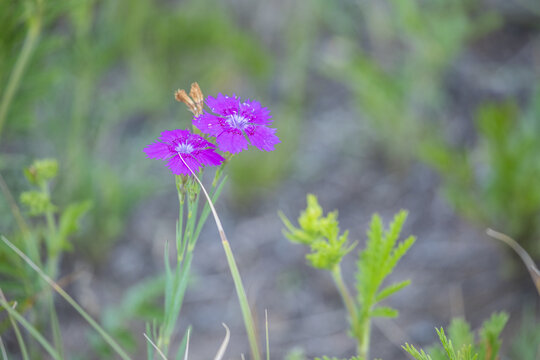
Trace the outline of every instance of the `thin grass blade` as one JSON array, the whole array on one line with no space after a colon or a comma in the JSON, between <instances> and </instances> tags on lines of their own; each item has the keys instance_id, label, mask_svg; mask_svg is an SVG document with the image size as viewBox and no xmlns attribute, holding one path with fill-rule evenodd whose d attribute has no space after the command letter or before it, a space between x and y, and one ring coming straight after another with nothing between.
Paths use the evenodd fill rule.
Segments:
<instances>
[{"instance_id":1,"label":"thin grass blade","mask_svg":"<svg viewBox=\"0 0 540 360\"><path fill-rule=\"evenodd\" d=\"M118 355L124 360L131 360L131 358L112 338L80 305L57 284L49 277L31 260L4 236L0 236L1 240L26 262L31 268L37 272L40 277L44 280L61 296L96 330Z\"/></svg>"},{"instance_id":2,"label":"thin grass blade","mask_svg":"<svg viewBox=\"0 0 540 360\"><path fill-rule=\"evenodd\" d=\"M268 311L269 310L265 309L265 325L266 351L266 356L267 360L270 360L270 356L269 337L269 330L268 315Z\"/></svg>"},{"instance_id":3,"label":"thin grass blade","mask_svg":"<svg viewBox=\"0 0 540 360\"><path fill-rule=\"evenodd\" d=\"M190 334L190 330L191 330L189 327L187 334L186 345L185 349L184 360L188 360L189 346Z\"/></svg>"},{"instance_id":4,"label":"thin grass blade","mask_svg":"<svg viewBox=\"0 0 540 360\"><path fill-rule=\"evenodd\" d=\"M0 305L5 308L8 313L27 330L34 339L42 345L42 346L53 359L58 360L63 360L58 353L38 331L21 315L15 310L10 306L8 302L1 298L0 299Z\"/></svg>"},{"instance_id":5,"label":"thin grass blade","mask_svg":"<svg viewBox=\"0 0 540 360\"><path fill-rule=\"evenodd\" d=\"M511 247L518 255L527 268L540 296L540 271L530 256L515 240L504 234L493 230L488 228L486 231L487 235L493 238L501 241L505 243Z\"/></svg>"},{"instance_id":6,"label":"thin grass blade","mask_svg":"<svg viewBox=\"0 0 540 360\"><path fill-rule=\"evenodd\" d=\"M8 360L7 353L3 342L1 336L0 338L0 351L2 355L2 360Z\"/></svg>"},{"instance_id":7,"label":"thin grass blade","mask_svg":"<svg viewBox=\"0 0 540 360\"><path fill-rule=\"evenodd\" d=\"M222 323L226 331L226 334L224 339L214 359L215 360L220 360L222 359L224 355L230 339L230 331L226 324L224 323Z\"/></svg>"},{"instance_id":8,"label":"thin grass blade","mask_svg":"<svg viewBox=\"0 0 540 360\"><path fill-rule=\"evenodd\" d=\"M14 317L9 316L10 321L14 330L15 334L21 353L23 360L29 360L29 357L27 348L19 328L16 321L12 318ZM7 300L4 295L3 291L0 288L0 299L1 299L7 302ZM16 306L16 302L13 306L14 310Z\"/></svg>"},{"instance_id":9,"label":"thin grass blade","mask_svg":"<svg viewBox=\"0 0 540 360\"><path fill-rule=\"evenodd\" d=\"M161 357L162 359L167 360L167 358L165 355L150 338L150 337L145 334L147 333L143 333L143 335L147 341L158 353Z\"/></svg>"},{"instance_id":10,"label":"thin grass blade","mask_svg":"<svg viewBox=\"0 0 540 360\"><path fill-rule=\"evenodd\" d=\"M182 360L183 356L184 356L189 334L191 331L191 326L189 326L186 331L180 345L177 350L177 353L175 359L178 360Z\"/></svg>"}]
</instances>

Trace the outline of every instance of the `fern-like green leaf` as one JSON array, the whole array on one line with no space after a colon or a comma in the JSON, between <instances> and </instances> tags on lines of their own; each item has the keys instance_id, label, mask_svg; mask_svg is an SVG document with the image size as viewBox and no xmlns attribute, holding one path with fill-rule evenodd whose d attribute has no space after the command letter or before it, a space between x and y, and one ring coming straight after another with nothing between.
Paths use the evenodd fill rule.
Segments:
<instances>
[{"instance_id":1,"label":"fern-like green leaf","mask_svg":"<svg viewBox=\"0 0 540 360\"><path fill-rule=\"evenodd\" d=\"M379 302L385 299L393 294L410 285L411 281L410 280L406 280L404 281L392 284L386 287L377 294L376 298L376 302Z\"/></svg>"},{"instance_id":2,"label":"fern-like green leaf","mask_svg":"<svg viewBox=\"0 0 540 360\"><path fill-rule=\"evenodd\" d=\"M388 274L391 273L399 261L407 252L414 243L415 243L416 239L414 236L409 236L409 237L397 245L397 246L393 251L387 264L386 265L385 270Z\"/></svg>"},{"instance_id":3,"label":"fern-like green leaf","mask_svg":"<svg viewBox=\"0 0 540 360\"><path fill-rule=\"evenodd\" d=\"M440 329L436 329L438 336L443 347L447 355L449 360L458 360L454 349L452 343L452 341L448 339L445 333L443 328L441 327Z\"/></svg>"},{"instance_id":4,"label":"fern-like green leaf","mask_svg":"<svg viewBox=\"0 0 540 360\"><path fill-rule=\"evenodd\" d=\"M406 343L402 348L417 360L432 360L432 358L427 354L422 349L418 350L413 346Z\"/></svg>"},{"instance_id":5,"label":"fern-like green leaf","mask_svg":"<svg viewBox=\"0 0 540 360\"><path fill-rule=\"evenodd\" d=\"M452 320L450 325L448 329L450 340L451 338L456 348L461 348L469 345L474 344L474 335L471 330L469 325L464 319L460 318L456 318Z\"/></svg>"},{"instance_id":6,"label":"fern-like green leaf","mask_svg":"<svg viewBox=\"0 0 540 360\"><path fill-rule=\"evenodd\" d=\"M397 317L399 313L397 310L390 307L389 307L380 306L373 309L370 314L371 317L381 317L392 318Z\"/></svg>"},{"instance_id":7,"label":"fern-like green leaf","mask_svg":"<svg viewBox=\"0 0 540 360\"><path fill-rule=\"evenodd\" d=\"M502 341L498 338L508 320L508 316L505 312L493 314L490 318L484 322L480 331L480 359L492 360L496 360Z\"/></svg>"},{"instance_id":8,"label":"fern-like green leaf","mask_svg":"<svg viewBox=\"0 0 540 360\"><path fill-rule=\"evenodd\" d=\"M358 269L357 274L357 288L358 294L357 299L360 306L365 309L360 314L382 314L377 316L397 316L397 311L387 312L384 310L371 310L376 303L386 298L400 290L409 284L409 281L405 281L391 285L381 290L379 290L386 277L390 274L399 260L413 244L415 238L411 236L404 241L396 245L400 235L402 227L407 216L407 212L402 210L396 215L386 231L384 229L382 221L379 215L374 214L371 221L370 227L367 233L368 238L365 249L360 253L357 265Z\"/></svg>"}]
</instances>

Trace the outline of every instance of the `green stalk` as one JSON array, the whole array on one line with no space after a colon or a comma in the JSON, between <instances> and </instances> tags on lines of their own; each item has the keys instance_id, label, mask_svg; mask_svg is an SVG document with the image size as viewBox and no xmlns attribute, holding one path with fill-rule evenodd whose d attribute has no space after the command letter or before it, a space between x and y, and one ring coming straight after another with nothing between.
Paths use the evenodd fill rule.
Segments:
<instances>
[{"instance_id":1,"label":"green stalk","mask_svg":"<svg viewBox=\"0 0 540 360\"><path fill-rule=\"evenodd\" d=\"M341 268L338 263L331 271L333 279L348 312L351 325L352 332L357 338L357 350L358 356L362 359L367 359L369 350L370 332L370 321L369 316L362 316L359 320L357 307L342 277Z\"/></svg>"},{"instance_id":2,"label":"green stalk","mask_svg":"<svg viewBox=\"0 0 540 360\"><path fill-rule=\"evenodd\" d=\"M58 261L60 249L57 228L53 212L52 210L48 210L45 215L48 229L47 248L48 255L46 269L48 276L52 279L56 279L58 271ZM54 293L48 289L46 302L48 303L49 309L51 331L53 336L53 341L56 348L62 358L64 357L63 344L58 317L57 314L54 303ZM50 197L50 194L47 183L42 184L42 191Z\"/></svg>"},{"instance_id":3,"label":"green stalk","mask_svg":"<svg viewBox=\"0 0 540 360\"><path fill-rule=\"evenodd\" d=\"M12 317L20 323L43 347L51 356L54 360L63 360L60 356L52 347L42 335L21 315L9 305L9 303L0 297L0 304L9 314ZM2 237L3 241L6 238Z\"/></svg>"},{"instance_id":4,"label":"green stalk","mask_svg":"<svg viewBox=\"0 0 540 360\"><path fill-rule=\"evenodd\" d=\"M260 360L260 353L256 336L256 332L251 312L245 291L242 282L230 245L225 236L224 232L220 231L220 235L222 235L222 243L233 279L240 304L243 317L251 349L252 355L254 360Z\"/></svg>"},{"instance_id":5,"label":"green stalk","mask_svg":"<svg viewBox=\"0 0 540 360\"><path fill-rule=\"evenodd\" d=\"M347 287L344 282L342 277L341 268L338 263L333 269L331 273L336 286L341 296L346 308L350 318L352 324L354 325L357 320L357 310L352 297Z\"/></svg>"},{"instance_id":6,"label":"green stalk","mask_svg":"<svg viewBox=\"0 0 540 360\"><path fill-rule=\"evenodd\" d=\"M48 297L49 309L51 325L51 329L53 337L53 341L55 348L58 352L61 358L64 358L63 343L60 328L58 316L55 308L54 301L54 294L50 291L48 291Z\"/></svg>"},{"instance_id":7,"label":"green stalk","mask_svg":"<svg viewBox=\"0 0 540 360\"><path fill-rule=\"evenodd\" d=\"M361 333L362 335L358 342L358 356L362 359L367 359L367 358L369 351L369 341L371 330L371 323L368 319L362 324L360 326L361 330L362 329Z\"/></svg>"},{"instance_id":8,"label":"green stalk","mask_svg":"<svg viewBox=\"0 0 540 360\"><path fill-rule=\"evenodd\" d=\"M30 58L38 42L41 30L42 23L41 20L41 14L39 10L34 16L29 19L29 27L22 47L13 69L10 75L7 86L0 102L0 137L11 104L14 96L16 93L19 87L21 79L28 64Z\"/></svg>"},{"instance_id":9,"label":"green stalk","mask_svg":"<svg viewBox=\"0 0 540 360\"><path fill-rule=\"evenodd\" d=\"M371 322L369 316L363 316L361 321L359 325L360 330L358 339L357 352L360 359L367 359L369 351L370 334L371 326Z\"/></svg>"},{"instance_id":10,"label":"green stalk","mask_svg":"<svg viewBox=\"0 0 540 360\"><path fill-rule=\"evenodd\" d=\"M57 284L48 276L30 259L6 238L0 235L0 239L16 253L20 257L34 270L38 273L39 276L43 279L61 296L96 330L118 355L124 360L132 360L129 356L95 320L69 295ZM19 321L16 315L15 318ZM21 316L17 313L19 317Z\"/></svg>"},{"instance_id":11,"label":"green stalk","mask_svg":"<svg viewBox=\"0 0 540 360\"><path fill-rule=\"evenodd\" d=\"M253 359L256 360L261 360L261 355L256 337L256 333L253 319L247 298L235 260L220 219L214 206L213 202L201 181L181 156L180 157L183 163L190 171L200 186L208 202L208 204L211 210L225 251L228 264L232 275L241 309Z\"/></svg>"},{"instance_id":12,"label":"green stalk","mask_svg":"<svg viewBox=\"0 0 540 360\"><path fill-rule=\"evenodd\" d=\"M28 353L25 343L19 328L16 321L15 321L11 315L9 315L9 319L13 327L17 341L18 342L21 353L23 360L28 360L30 359ZM1 299L7 302L7 300L4 295L3 291L0 288L0 299Z\"/></svg>"}]
</instances>

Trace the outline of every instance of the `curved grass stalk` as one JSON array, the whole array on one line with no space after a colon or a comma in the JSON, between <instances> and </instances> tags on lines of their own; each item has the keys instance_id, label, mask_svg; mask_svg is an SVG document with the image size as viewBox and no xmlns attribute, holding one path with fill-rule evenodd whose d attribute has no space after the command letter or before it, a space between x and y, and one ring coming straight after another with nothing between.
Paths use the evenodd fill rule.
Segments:
<instances>
[{"instance_id":1,"label":"curved grass stalk","mask_svg":"<svg viewBox=\"0 0 540 360\"><path fill-rule=\"evenodd\" d=\"M167 358L163 352L160 349L150 338L146 333L143 333L143 335L145 338L156 350L161 357L162 359L167 360Z\"/></svg>"},{"instance_id":2,"label":"curved grass stalk","mask_svg":"<svg viewBox=\"0 0 540 360\"><path fill-rule=\"evenodd\" d=\"M124 360L132 360L131 358L114 340L82 307L56 283L48 276L27 256L13 244L4 236L0 236L0 239L20 257L44 280L61 296L92 326L118 355ZM16 311L9 309L24 320ZM4 305L4 300L0 299ZM19 321L16 315L15 318Z\"/></svg>"},{"instance_id":3,"label":"curved grass stalk","mask_svg":"<svg viewBox=\"0 0 540 360\"><path fill-rule=\"evenodd\" d=\"M501 241L505 243L513 249L518 255L527 268L540 296L540 271L530 256L515 240L504 234L488 228L486 231L487 235L493 238Z\"/></svg>"},{"instance_id":4,"label":"curved grass stalk","mask_svg":"<svg viewBox=\"0 0 540 360\"><path fill-rule=\"evenodd\" d=\"M26 319L10 306L8 302L1 298L0 299L0 305L9 313L10 317L12 317L24 327L30 334L33 337L38 341L52 358L56 360L63 360L58 353L47 341Z\"/></svg>"},{"instance_id":5,"label":"curved grass stalk","mask_svg":"<svg viewBox=\"0 0 540 360\"><path fill-rule=\"evenodd\" d=\"M182 156L179 156L183 163L188 169L194 177L200 186L208 202L208 204L213 215L225 252L227 260L235 286L241 309L253 359L256 360L261 360L260 351L256 337L256 333L253 319L247 298L233 253L221 222L213 203L206 189L198 177L185 161Z\"/></svg>"},{"instance_id":6,"label":"curved grass stalk","mask_svg":"<svg viewBox=\"0 0 540 360\"><path fill-rule=\"evenodd\" d=\"M190 333L190 329L188 329L186 341L186 345L185 349L184 360L188 360L189 347Z\"/></svg>"},{"instance_id":7,"label":"curved grass stalk","mask_svg":"<svg viewBox=\"0 0 540 360\"><path fill-rule=\"evenodd\" d=\"M29 357L27 348L19 328L16 321L15 321L11 315L10 314L9 319L13 327L15 334L23 360L29 360ZM7 302L7 300L4 295L3 291L0 288L0 299L1 299Z\"/></svg>"},{"instance_id":8,"label":"curved grass stalk","mask_svg":"<svg viewBox=\"0 0 540 360\"><path fill-rule=\"evenodd\" d=\"M222 360L229 342L230 338L230 331L229 329L225 323L222 323L226 331L226 334L224 339L215 357L214 356L214 360Z\"/></svg>"}]
</instances>

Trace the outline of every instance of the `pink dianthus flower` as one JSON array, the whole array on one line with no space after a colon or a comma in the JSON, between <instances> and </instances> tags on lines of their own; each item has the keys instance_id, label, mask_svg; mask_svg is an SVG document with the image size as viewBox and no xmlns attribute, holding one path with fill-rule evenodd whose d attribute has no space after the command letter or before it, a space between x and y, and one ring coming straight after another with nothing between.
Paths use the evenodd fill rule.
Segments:
<instances>
[{"instance_id":1,"label":"pink dianthus flower","mask_svg":"<svg viewBox=\"0 0 540 360\"><path fill-rule=\"evenodd\" d=\"M188 130L169 130L161 133L159 141L151 144L144 148L144 152L146 153L148 158L154 158L164 160L168 160L167 165L174 174L179 175L191 175L191 173L182 160L182 158L195 173L203 166L215 166L219 165L225 160L222 156L215 152L215 145L206 140L199 135L193 134Z\"/></svg>"},{"instance_id":2,"label":"pink dianthus flower","mask_svg":"<svg viewBox=\"0 0 540 360\"><path fill-rule=\"evenodd\" d=\"M275 135L276 129L267 127L272 122L270 112L267 107L262 107L259 102L250 100L243 101L235 95L231 97L220 93L216 98L210 96L206 98L206 103L211 110L215 115L205 112L194 119L193 124L204 133L208 134L215 137L219 150L232 153L238 153L248 148L248 143L264 151L273 151L275 144L280 143L279 138Z\"/></svg>"}]
</instances>

